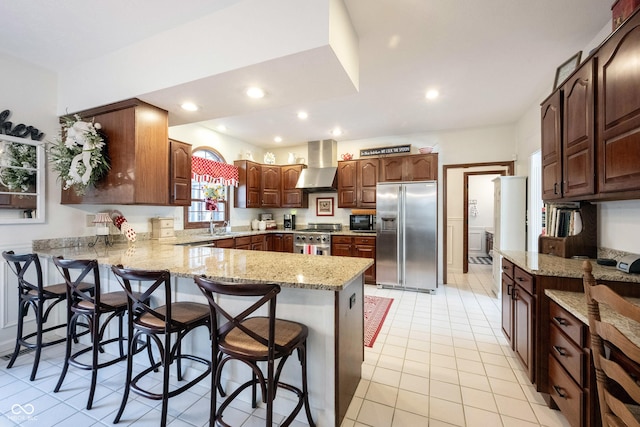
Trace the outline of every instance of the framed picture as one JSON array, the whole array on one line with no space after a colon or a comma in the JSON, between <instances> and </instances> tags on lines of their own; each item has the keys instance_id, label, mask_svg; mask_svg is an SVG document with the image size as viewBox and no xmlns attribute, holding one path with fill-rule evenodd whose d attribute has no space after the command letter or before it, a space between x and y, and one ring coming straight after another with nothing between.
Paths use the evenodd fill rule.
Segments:
<instances>
[{"instance_id":1,"label":"framed picture","mask_svg":"<svg viewBox=\"0 0 640 427\"><path fill-rule=\"evenodd\" d=\"M579 51L569 59L558 67L556 71L554 83L554 90L558 88L559 84L560 84L577 68L580 63L582 51Z\"/></svg>"},{"instance_id":2,"label":"framed picture","mask_svg":"<svg viewBox=\"0 0 640 427\"><path fill-rule=\"evenodd\" d=\"M334 216L334 209L333 205L334 199L332 198L316 198L316 216Z\"/></svg>"}]
</instances>

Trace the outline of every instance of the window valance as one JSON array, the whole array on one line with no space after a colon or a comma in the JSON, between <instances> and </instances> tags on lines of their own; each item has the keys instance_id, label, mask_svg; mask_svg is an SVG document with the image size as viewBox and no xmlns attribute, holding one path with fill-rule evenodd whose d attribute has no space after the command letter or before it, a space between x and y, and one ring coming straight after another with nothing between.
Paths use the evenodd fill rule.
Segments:
<instances>
[{"instance_id":1,"label":"window valance","mask_svg":"<svg viewBox=\"0 0 640 427\"><path fill-rule=\"evenodd\" d=\"M218 162L201 157L193 156L192 159L192 180L210 182L216 184L237 186L239 179L238 167L225 163Z\"/></svg>"}]
</instances>

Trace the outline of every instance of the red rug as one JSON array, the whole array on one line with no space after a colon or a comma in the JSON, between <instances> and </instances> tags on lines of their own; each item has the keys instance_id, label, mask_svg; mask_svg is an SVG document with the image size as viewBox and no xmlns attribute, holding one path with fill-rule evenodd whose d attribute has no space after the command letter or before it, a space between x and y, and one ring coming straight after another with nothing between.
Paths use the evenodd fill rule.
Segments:
<instances>
[{"instance_id":1,"label":"red rug","mask_svg":"<svg viewBox=\"0 0 640 427\"><path fill-rule=\"evenodd\" d=\"M367 347L372 347L379 333L385 319L391 306L393 299L389 298L372 296L364 296L364 345Z\"/></svg>"}]
</instances>

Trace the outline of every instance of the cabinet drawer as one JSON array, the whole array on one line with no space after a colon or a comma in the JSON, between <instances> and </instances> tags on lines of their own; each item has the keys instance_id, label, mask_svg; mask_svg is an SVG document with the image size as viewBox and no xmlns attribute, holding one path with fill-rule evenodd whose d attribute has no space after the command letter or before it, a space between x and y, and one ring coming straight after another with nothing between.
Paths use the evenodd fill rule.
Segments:
<instances>
[{"instance_id":1,"label":"cabinet drawer","mask_svg":"<svg viewBox=\"0 0 640 427\"><path fill-rule=\"evenodd\" d=\"M551 301L549 307L549 316L551 320L551 323L558 327L568 337L578 346L581 348L585 348L585 325L577 319L571 314L555 302Z\"/></svg>"},{"instance_id":2,"label":"cabinet drawer","mask_svg":"<svg viewBox=\"0 0 640 427\"><path fill-rule=\"evenodd\" d=\"M156 238L160 238L171 237L175 236L175 233L173 227L171 228L165 228L154 230L152 232L153 237Z\"/></svg>"},{"instance_id":3,"label":"cabinet drawer","mask_svg":"<svg viewBox=\"0 0 640 427\"><path fill-rule=\"evenodd\" d=\"M523 270L516 266L515 265L513 272L513 276L514 282L525 290L532 295L534 295L535 291L533 276L532 276Z\"/></svg>"},{"instance_id":4,"label":"cabinet drawer","mask_svg":"<svg viewBox=\"0 0 640 427\"><path fill-rule=\"evenodd\" d=\"M507 258L503 258L502 261L502 270L508 277L513 278L514 268L514 264L506 259Z\"/></svg>"},{"instance_id":5,"label":"cabinet drawer","mask_svg":"<svg viewBox=\"0 0 640 427\"><path fill-rule=\"evenodd\" d=\"M584 402L585 394L575 382L571 378L553 356L549 355L549 393L568 421L571 426L583 426L582 422L584 411Z\"/></svg>"},{"instance_id":6,"label":"cabinet drawer","mask_svg":"<svg viewBox=\"0 0 640 427\"><path fill-rule=\"evenodd\" d=\"M261 235L256 235L250 236L251 238L251 243L260 243L265 241L266 237L266 235L260 234Z\"/></svg>"},{"instance_id":7,"label":"cabinet drawer","mask_svg":"<svg viewBox=\"0 0 640 427\"><path fill-rule=\"evenodd\" d=\"M354 237L354 243L357 245L364 245L375 246L376 242L376 238L374 237Z\"/></svg>"},{"instance_id":8,"label":"cabinet drawer","mask_svg":"<svg viewBox=\"0 0 640 427\"><path fill-rule=\"evenodd\" d=\"M544 236L539 237L539 253L553 255L561 257L565 257L565 238L559 238Z\"/></svg>"},{"instance_id":9,"label":"cabinet drawer","mask_svg":"<svg viewBox=\"0 0 640 427\"><path fill-rule=\"evenodd\" d=\"M571 376L576 383L584 388L585 386L585 355L581 348L563 334L556 325L550 323L550 352Z\"/></svg>"},{"instance_id":10,"label":"cabinet drawer","mask_svg":"<svg viewBox=\"0 0 640 427\"><path fill-rule=\"evenodd\" d=\"M243 236L241 237L236 237L235 240L235 244L236 246L243 245L249 245L251 242L251 236Z\"/></svg>"},{"instance_id":11,"label":"cabinet drawer","mask_svg":"<svg viewBox=\"0 0 640 427\"><path fill-rule=\"evenodd\" d=\"M233 248L235 247L235 243L233 238L230 238L226 239L220 239L215 241L214 243L215 247L222 248Z\"/></svg>"},{"instance_id":12,"label":"cabinet drawer","mask_svg":"<svg viewBox=\"0 0 640 427\"><path fill-rule=\"evenodd\" d=\"M345 244L350 244L352 240L352 237L344 236L332 236L332 243Z\"/></svg>"}]
</instances>

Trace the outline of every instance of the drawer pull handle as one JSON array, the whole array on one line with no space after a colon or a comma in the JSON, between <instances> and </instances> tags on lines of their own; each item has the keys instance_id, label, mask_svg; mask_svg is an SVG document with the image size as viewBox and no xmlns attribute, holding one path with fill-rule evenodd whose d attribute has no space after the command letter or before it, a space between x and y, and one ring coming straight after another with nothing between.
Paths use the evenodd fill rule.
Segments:
<instances>
[{"instance_id":1,"label":"drawer pull handle","mask_svg":"<svg viewBox=\"0 0 640 427\"><path fill-rule=\"evenodd\" d=\"M511 295L512 293L512 286L514 285L508 284L507 287L507 295Z\"/></svg>"},{"instance_id":2,"label":"drawer pull handle","mask_svg":"<svg viewBox=\"0 0 640 427\"><path fill-rule=\"evenodd\" d=\"M554 345L553 348L560 356L567 357L567 353L564 348L557 346Z\"/></svg>"},{"instance_id":3,"label":"drawer pull handle","mask_svg":"<svg viewBox=\"0 0 640 427\"><path fill-rule=\"evenodd\" d=\"M557 316L553 318L559 325L566 326L568 325L567 321L564 318L558 317Z\"/></svg>"},{"instance_id":4,"label":"drawer pull handle","mask_svg":"<svg viewBox=\"0 0 640 427\"><path fill-rule=\"evenodd\" d=\"M521 282L523 282L525 279L522 277L516 277L517 280Z\"/></svg>"},{"instance_id":5,"label":"drawer pull handle","mask_svg":"<svg viewBox=\"0 0 640 427\"><path fill-rule=\"evenodd\" d=\"M563 391L565 390L559 386L555 385L553 387L559 397L566 399L567 398L567 394Z\"/></svg>"}]
</instances>

